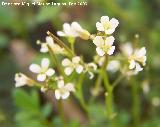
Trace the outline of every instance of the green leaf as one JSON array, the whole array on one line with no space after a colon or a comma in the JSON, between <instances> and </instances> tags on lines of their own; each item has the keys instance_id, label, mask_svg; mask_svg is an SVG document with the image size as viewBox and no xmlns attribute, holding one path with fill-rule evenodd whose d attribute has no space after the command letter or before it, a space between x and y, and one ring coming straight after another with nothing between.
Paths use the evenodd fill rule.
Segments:
<instances>
[{"instance_id":1,"label":"green leaf","mask_svg":"<svg viewBox=\"0 0 160 127\"><path fill-rule=\"evenodd\" d=\"M30 111L35 111L35 112L39 110L39 104L36 96L38 96L34 93L36 92L32 92L32 95L31 96L27 94L24 90L18 89L14 91L13 94L15 101L15 103L19 108Z\"/></svg>"},{"instance_id":2,"label":"green leaf","mask_svg":"<svg viewBox=\"0 0 160 127\"><path fill-rule=\"evenodd\" d=\"M50 115L52 111L52 107L50 103L46 104L42 109L42 114L45 118L49 116Z\"/></svg>"}]
</instances>

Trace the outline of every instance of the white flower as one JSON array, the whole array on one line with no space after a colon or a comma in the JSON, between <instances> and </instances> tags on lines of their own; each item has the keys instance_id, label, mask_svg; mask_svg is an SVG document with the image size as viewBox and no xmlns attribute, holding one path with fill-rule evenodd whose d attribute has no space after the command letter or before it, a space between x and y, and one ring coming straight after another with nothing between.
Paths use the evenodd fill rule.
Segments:
<instances>
[{"instance_id":1,"label":"white flower","mask_svg":"<svg viewBox=\"0 0 160 127\"><path fill-rule=\"evenodd\" d=\"M93 41L93 43L97 46L96 50L98 55L100 56L104 56L105 53L109 54L107 55L112 55L115 49L115 46L112 46L115 39L113 36L106 37L105 41L103 38L104 37L98 36L96 36Z\"/></svg>"},{"instance_id":2,"label":"white flower","mask_svg":"<svg viewBox=\"0 0 160 127\"><path fill-rule=\"evenodd\" d=\"M142 66L145 66L146 64L146 51L145 47L140 48L142 49L136 49L134 53L133 54L129 56L128 61L129 59L129 69L135 69L135 73L136 71L138 74L138 72L143 70Z\"/></svg>"},{"instance_id":3,"label":"white flower","mask_svg":"<svg viewBox=\"0 0 160 127\"><path fill-rule=\"evenodd\" d=\"M56 33L60 36L77 37L79 37L83 39L88 40L90 36L90 33L86 30L81 27L77 22L72 22L71 25L67 23L64 23L63 26L63 31L59 31Z\"/></svg>"},{"instance_id":4,"label":"white flower","mask_svg":"<svg viewBox=\"0 0 160 127\"><path fill-rule=\"evenodd\" d=\"M126 56L130 56L133 52L133 48L131 44L131 42L127 42L127 43L121 45L121 48L120 46L122 53Z\"/></svg>"},{"instance_id":5,"label":"white flower","mask_svg":"<svg viewBox=\"0 0 160 127\"><path fill-rule=\"evenodd\" d=\"M74 68L79 75L83 70L83 67L80 63L81 60L79 56L76 56L72 58L72 61L66 58L62 61L62 65L65 67L64 71L66 75L70 75L74 70Z\"/></svg>"},{"instance_id":6,"label":"white flower","mask_svg":"<svg viewBox=\"0 0 160 127\"><path fill-rule=\"evenodd\" d=\"M63 54L64 52L64 48L61 48L58 44L54 43L54 41L52 37L48 36L46 38L46 43L41 43L41 47L40 52L45 53L49 51L48 47L56 54Z\"/></svg>"},{"instance_id":7,"label":"white flower","mask_svg":"<svg viewBox=\"0 0 160 127\"><path fill-rule=\"evenodd\" d=\"M40 81L45 81L45 80L47 76L50 77L55 73L55 70L51 68L49 68L49 66L50 62L48 58L43 58L41 62L41 66L40 66L36 64L31 64L29 68L30 70L31 71L38 74L37 76L37 80Z\"/></svg>"},{"instance_id":8,"label":"white flower","mask_svg":"<svg viewBox=\"0 0 160 127\"><path fill-rule=\"evenodd\" d=\"M55 95L56 99L65 99L69 97L70 93L70 92L74 92L75 90L74 85L71 83L67 83L65 86L64 80L59 80L57 81L58 89L55 90Z\"/></svg>"},{"instance_id":9,"label":"white flower","mask_svg":"<svg viewBox=\"0 0 160 127\"><path fill-rule=\"evenodd\" d=\"M97 22L96 24L97 30L102 31L104 31L106 35L107 34L112 34L115 30L115 29L118 25L119 23L117 19L113 18L112 18L110 21L108 16L102 16L100 22Z\"/></svg>"},{"instance_id":10,"label":"white flower","mask_svg":"<svg viewBox=\"0 0 160 127\"><path fill-rule=\"evenodd\" d=\"M120 68L120 62L117 60L112 60L110 61L109 62L107 68L107 70L113 73L117 72Z\"/></svg>"},{"instance_id":11,"label":"white flower","mask_svg":"<svg viewBox=\"0 0 160 127\"><path fill-rule=\"evenodd\" d=\"M94 76L93 70L94 71L98 70L97 69L97 65L94 63L93 62L85 64L85 68L84 72L88 72L90 77L88 78L92 79Z\"/></svg>"},{"instance_id":12,"label":"white flower","mask_svg":"<svg viewBox=\"0 0 160 127\"><path fill-rule=\"evenodd\" d=\"M27 85L33 85L32 82L32 80L30 79L25 75L21 73L16 73L15 76L15 80L16 84L15 82L15 87L19 87Z\"/></svg>"}]
</instances>

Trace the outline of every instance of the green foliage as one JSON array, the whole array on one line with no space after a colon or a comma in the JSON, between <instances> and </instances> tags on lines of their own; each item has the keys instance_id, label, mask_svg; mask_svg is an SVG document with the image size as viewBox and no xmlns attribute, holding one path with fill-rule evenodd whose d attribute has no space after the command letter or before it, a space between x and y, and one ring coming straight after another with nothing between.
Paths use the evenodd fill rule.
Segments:
<instances>
[{"instance_id":1,"label":"green foliage","mask_svg":"<svg viewBox=\"0 0 160 127\"><path fill-rule=\"evenodd\" d=\"M52 109L51 105L48 103L41 107L40 104L38 92L34 90L32 90L29 94L23 90L19 89L14 91L13 95L15 102L16 105L20 110L16 113L15 118L16 125L19 127L50 127L50 123L51 124L47 119L51 113Z\"/></svg>"}]
</instances>

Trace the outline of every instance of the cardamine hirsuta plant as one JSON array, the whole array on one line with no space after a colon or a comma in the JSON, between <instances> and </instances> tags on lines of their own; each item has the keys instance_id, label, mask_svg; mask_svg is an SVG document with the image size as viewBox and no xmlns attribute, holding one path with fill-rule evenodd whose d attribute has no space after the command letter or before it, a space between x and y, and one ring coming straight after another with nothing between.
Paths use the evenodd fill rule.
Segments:
<instances>
[{"instance_id":1,"label":"cardamine hirsuta plant","mask_svg":"<svg viewBox=\"0 0 160 127\"><path fill-rule=\"evenodd\" d=\"M56 99L60 102L60 99L67 99L72 93L77 99L86 112L88 111L87 103L85 101L82 89L84 77L91 80L95 80L95 87L92 91L92 93L95 97L98 93L100 84L104 84L105 94L104 93L106 107L106 111L108 119L113 119L116 115L113 106L113 92L116 86L125 78L129 78L137 74L144 69L143 68L146 64L146 47L134 47L131 43L127 43L120 46L120 53L114 54L117 47L114 45L115 39L113 35L112 35L115 31L119 24L118 20L114 18L111 19L107 16L102 16L99 22L96 23L97 33L93 34L84 29L76 22L72 22L71 24L65 23L63 25L63 30L56 33L60 37L65 37L68 41L68 45L60 40L59 38L48 31L47 33L46 42L37 41L37 44L41 46L40 51L42 53L49 53L52 59L44 58L42 59L40 65L35 63L34 63L29 66L29 70L37 75L37 80L32 79L24 74L20 73L15 74L15 86L20 87L25 85L38 87L42 92L46 92L49 90L53 91ZM75 42L77 37L78 37L93 44L95 47L96 53L94 57L92 62L86 63L83 58L83 56L77 56L75 49ZM108 76L109 71L114 75L118 70L121 74L116 78L116 80L111 83ZM54 65L54 68L53 68L49 65Z\"/></svg>"}]
</instances>

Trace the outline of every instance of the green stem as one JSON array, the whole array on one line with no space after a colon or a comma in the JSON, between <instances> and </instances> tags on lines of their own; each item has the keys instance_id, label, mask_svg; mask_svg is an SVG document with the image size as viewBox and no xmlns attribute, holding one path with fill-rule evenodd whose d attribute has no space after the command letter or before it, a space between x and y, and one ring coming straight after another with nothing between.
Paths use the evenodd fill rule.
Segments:
<instances>
[{"instance_id":1,"label":"green stem","mask_svg":"<svg viewBox=\"0 0 160 127\"><path fill-rule=\"evenodd\" d=\"M118 85L119 82L123 79L124 75L122 73L114 82L112 85L114 88Z\"/></svg>"},{"instance_id":2,"label":"green stem","mask_svg":"<svg viewBox=\"0 0 160 127\"><path fill-rule=\"evenodd\" d=\"M62 100L59 100L58 103L58 107L59 115L62 121L64 127L68 127L67 126L65 118L63 109Z\"/></svg>"},{"instance_id":3,"label":"green stem","mask_svg":"<svg viewBox=\"0 0 160 127\"><path fill-rule=\"evenodd\" d=\"M56 57L53 51L54 50L50 50L52 49L48 46L49 50L49 52L53 61L53 62L57 68L57 69L60 75L61 73L64 77L64 73L61 66Z\"/></svg>"},{"instance_id":4,"label":"green stem","mask_svg":"<svg viewBox=\"0 0 160 127\"><path fill-rule=\"evenodd\" d=\"M100 91L100 86L102 82L102 78L100 74L99 74L95 82L94 89L93 87L94 94L95 95L91 97L90 102L91 103L94 101L97 96L99 91Z\"/></svg>"},{"instance_id":5,"label":"green stem","mask_svg":"<svg viewBox=\"0 0 160 127\"><path fill-rule=\"evenodd\" d=\"M78 97L81 105L83 109L84 109L86 113L88 113L88 109L84 99L83 92L83 84L84 74L82 73L79 78L79 80L77 86L77 92L79 93Z\"/></svg>"},{"instance_id":6,"label":"green stem","mask_svg":"<svg viewBox=\"0 0 160 127\"><path fill-rule=\"evenodd\" d=\"M140 127L140 100L139 89L139 85L134 78L133 80L132 78L131 82L132 82L131 86L132 92L133 104L132 111L133 123L133 127Z\"/></svg>"},{"instance_id":7,"label":"green stem","mask_svg":"<svg viewBox=\"0 0 160 127\"><path fill-rule=\"evenodd\" d=\"M104 85L107 92L107 94L105 96L105 100L106 106L107 114L111 127L115 126L114 125L114 121L113 116L114 118L114 111L113 106L114 108L113 103L113 87L114 86L110 85L107 73L106 74L106 69L108 62L108 56L106 56L106 59L101 69L101 75L104 81Z\"/></svg>"},{"instance_id":8,"label":"green stem","mask_svg":"<svg viewBox=\"0 0 160 127\"><path fill-rule=\"evenodd\" d=\"M59 38L54 35L49 31L47 31L47 34L53 38L59 45L65 49L66 49L66 52L67 50L69 54L73 57L74 56L74 52L73 54L72 50L69 49Z\"/></svg>"}]
</instances>

